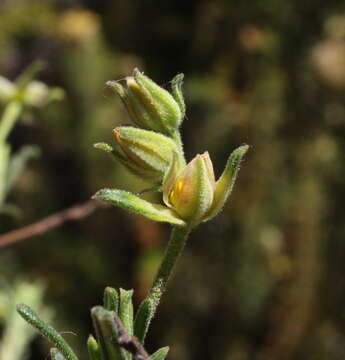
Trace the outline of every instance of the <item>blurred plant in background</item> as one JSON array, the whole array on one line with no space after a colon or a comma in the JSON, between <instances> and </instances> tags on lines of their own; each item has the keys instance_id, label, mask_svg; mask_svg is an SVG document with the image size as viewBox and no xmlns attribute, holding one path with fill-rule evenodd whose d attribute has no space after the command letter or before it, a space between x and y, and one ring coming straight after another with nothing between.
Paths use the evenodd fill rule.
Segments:
<instances>
[{"instance_id":1,"label":"blurred plant in background","mask_svg":"<svg viewBox=\"0 0 345 360\"><path fill-rule=\"evenodd\" d=\"M6 197L17 180L29 159L38 155L39 153L37 146L31 145L26 145L19 149L15 154L11 155L11 148L7 141L9 134L21 115L25 107L43 107L51 101L62 98L63 94L62 90L58 88L49 88L43 83L32 79L41 66L39 63L35 63L13 83L5 78L0 76L0 102L4 109L0 119L0 212L11 212L15 211L15 206L4 202Z\"/></svg>"},{"instance_id":2,"label":"blurred plant in background","mask_svg":"<svg viewBox=\"0 0 345 360\"><path fill-rule=\"evenodd\" d=\"M0 285L0 323L2 330L2 334L0 340L0 359L13 360L21 360L27 357L28 353L28 347L32 341L37 335L33 329L30 329L18 318L15 304L19 301L24 301L29 303L36 308L39 308L42 315L48 320L52 318L52 310L42 305L43 301L43 294L44 288L42 284L38 283L30 283L27 281L19 280L15 283L8 284L5 280L1 280Z\"/></svg>"},{"instance_id":3,"label":"blurred plant in background","mask_svg":"<svg viewBox=\"0 0 345 360\"><path fill-rule=\"evenodd\" d=\"M217 176L226 162L228 149L243 141L254 146L240 177L232 201L218 217L196 229L193 235L199 240L189 242L171 287L169 296L161 304L159 325L153 322L146 345L150 350L174 343L168 359L194 359L220 357L235 359L342 359L345 355L344 330L345 326L344 235L344 130L345 106L342 59L345 7L339 0L319 1L271 1L231 3L223 0L156 2L101 1L3 0L0 6L0 73L11 80L34 60L41 58L48 64L46 71L39 75L40 81L62 87L68 95L64 101L54 102L34 113L35 122L26 113L8 138L14 152L25 144L37 144L42 150L41 160L27 166L6 201L20 207L22 216L16 218L0 215L0 231L5 232L22 227L54 212L85 200L97 189L112 185L115 189L126 183L126 189L135 193L152 185L132 177L121 164L110 165L108 159L89 149L99 138L110 143L113 137L110 130L124 123L127 115L120 103L114 103L104 84L107 80L121 78L138 66L162 84L180 70L186 73L185 92L189 110L182 128L186 141L184 149L187 158L209 149ZM136 290L133 300L136 307L144 297L159 265L167 236L165 226L112 209L103 209L88 217L88 221L66 224L55 230L1 250L0 257L1 272L9 281L19 274L43 279L48 288L46 301L59 313L53 324L58 329L74 329L78 335L67 339L80 350L92 324L84 310L97 303L102 290L108 283L117 288L123 283ZM31 346L33 360L47 355L46 344L38 339ZM157 194L146 194L144 198L157 203ZM223 322L216 321L214 314L221 314ZM63 297L65 304L55 302Z\"/></svg>"},{"instance_id":4,"label":"blurred plant in background","mask_svg":"<svg viewBox=\"0 0 345 360\"><path fill-rule=\"evenodd\" d=\"M18 180L25 167L28 160L39 155L39 148L34 145L24 145L13 154L8 139L9 134L26 108L34 107L41 108L51 101L61 99L64 93L58 88L50 88L42 82L33 80L33 78L42 67L41 63L34 63L13 82L0 75L0 101L3 111L0 117L0 213L17 216L20 211L15 204L5 202L6 198ZM15 304L20 299L31 303L38 308L42 307L43 285L38 283L30 283L24 280L19 280L9 283L2 279L0 283L0 324L1 328L0 347L0 359L17 360L23 359L27 354L27 349L35 335L33 331L28 330L17 318ZM47 318L51 318L51 313L47 308L41 308Z\"/></svg>"}]
</instances>

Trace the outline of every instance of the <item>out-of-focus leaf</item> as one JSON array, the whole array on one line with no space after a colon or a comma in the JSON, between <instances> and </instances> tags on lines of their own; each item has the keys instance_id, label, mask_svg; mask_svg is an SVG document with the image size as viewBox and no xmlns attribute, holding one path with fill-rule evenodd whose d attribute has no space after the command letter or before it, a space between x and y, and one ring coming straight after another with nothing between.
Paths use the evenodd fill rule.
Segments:
<instances>
[{"instance_id":1,"label":"out-of-focus leaf","mask_svg":"<svg viewBox=\"0 0 345 360\"><path fill-rule=\"evenodd\" d=\"M9 160L10 148L7 144L3 143L0 143L0 207L5 198L7 185L7 178L8 166Z\"/></svg>"},{"instance_id":2,"label":"out-of-focus leaf","mask_svg":"<svg viewBox=\"0 0 345 360\"><path fill-rule=\"evenodd\" d=\"M97 342L93 336L91 334L88 338L87 343L87 345L89 357L90 360L101 360L101 354L99 346Z\"/></svg>"},{"instance_id":3,"label":"out-of-focus leaf","mask_svg":"<svg viewBox=\"0 0 345 360\"><path fill-rule=\"evenodd\" d=\"M51 359L54 360L66 360L64 356L61 354L57 348L51 348L50 351Z\"/></svg>"},{"instance_id":4,"label":"out-of-focus leaf","mask_svg":"<svg viewBox=\"0 0 345 360\"><path fill-rule=\"evenodd\" d=\"M33 145L25 145L11 157L8 168L7 178L6 185L6 194L9 192L23 170L27 162L31 159L40 156L40 151L38 147Z\"/></svg>"},{"instance_id":5,"label":"out-of-focus leaf","mask_svg":"<svg viewBox=\"0 0 345 360\"><path fill-rule=\"evenodd\" d=\"M98 342L100 350L102 360L127 360L124 354L116 344L116 339L118 336L113 317L112 315L113 313L107 310L101 306L96 306L91 309L91 315L96 333L97 342Z\"/></svg>"},{"instance_id":6,"label":"out-of-focus leaf","mask_svg":"<svg viewBox=\"0 0 345 360\"><path fill-rule=\"evenodd\" d=\"M166 357L169 351L169 346L161 348L158 350L153 354L149 357L149 360L164 360Z\"/></svg>"}]
</instances>

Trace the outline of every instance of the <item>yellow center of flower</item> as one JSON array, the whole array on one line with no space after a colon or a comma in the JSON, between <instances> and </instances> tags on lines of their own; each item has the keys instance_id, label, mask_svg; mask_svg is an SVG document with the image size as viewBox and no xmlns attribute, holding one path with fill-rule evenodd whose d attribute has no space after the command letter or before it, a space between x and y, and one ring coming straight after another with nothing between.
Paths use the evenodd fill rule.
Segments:
<instances>
[{"instance_id":1,"label":"yellow center of flower","mask_svg":"<svg viewBox=\"0 0 345 360\"><path fill-rule=\"evenodd\" d=\"M184 184L184 183L183 179L181 179L176 182L174 187L170 193L169 196L169 201L171 204L175 204L183 188Z\"/></svg>"}]
</instances>

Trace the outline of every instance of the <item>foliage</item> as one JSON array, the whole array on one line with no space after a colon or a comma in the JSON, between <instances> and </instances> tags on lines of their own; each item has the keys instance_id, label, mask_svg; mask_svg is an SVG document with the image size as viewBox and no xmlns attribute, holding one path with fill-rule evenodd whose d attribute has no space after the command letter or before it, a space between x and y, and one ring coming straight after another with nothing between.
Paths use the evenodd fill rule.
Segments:
<instances>
[{"instance_id":1,"label":"foliage","mask_svg":"<svg viewBox=\"0 0 345 360\"><path fill-rule=\"evenodd\" d=\"M229 150L244 141L252 146L230 203L217 218L196 228L178 268L167 297L161 304L159 322L153 322L145 347L151 350L167 344L173 345L168 356L172 359L228 358L241 359L341 359L344 353L344 249L343 166L344 138L344 5L338 1L290 1L230 2L221 0L160 2L88 1L78 4L53 0L5 1L0 5L0 73L12 80L33 60L43 58L49 66L38 76L42 82L64 88L67 94L65 101L53 103L32 115L24 113L8 140L14 152L26 144L38 144L43 156L26 168L5 201L21 208L21 218L0 217L1 233L15 229L90 197L96 188L122 188L134 193L153 186L129 174L126 168L89 149L99 140L112 141L111 129L123 125L127 118L120 101L115 102L104 84L108 79L120 79L137 66L162 84L180 70L186 73L184 91L188 105L187 120L182 125L186 158L190 161L194 154L209 151L218 177L226 161ZM60 313L53 324L56 328L76 331L78 336L67 338L73 347L81 349L90 327L84 310L98 303L98 295L108 283L117 289L122 283L136 289L133 300L136 308L147 292L161 259L166 237L166 225L131 216L118 209L104 208L78 224L70 224L7 249L0 253L1 272L11 281L15 274L43 278L48 285L48 301ZM36 340L31 349L33 359L47 357L46 342ZM146 201L159 202L159 195L148 193L142 196Z\"/></svg>"}]
</instances>

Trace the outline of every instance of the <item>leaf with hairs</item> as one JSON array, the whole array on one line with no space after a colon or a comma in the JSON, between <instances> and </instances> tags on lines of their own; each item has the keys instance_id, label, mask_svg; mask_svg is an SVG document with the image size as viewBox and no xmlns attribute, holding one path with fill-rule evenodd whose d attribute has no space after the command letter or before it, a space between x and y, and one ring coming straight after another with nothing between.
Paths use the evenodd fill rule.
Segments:
<instances>
[{"instance_id":1,"label":"leaf with hairs","mask_svg":"<svg viewBox=\"0 0 345 360\"><path fill-rule=\"evenodd\" d=\"M115 205L134 213L138 214L155 221L163 222L167 222L176 225L180 226L184 226L185 222L179 218L177 214L165 206L151 203L129 192L123 190L113 189L101 189L92 197L97 200L98 200Z\"/></svg>"},{"instance_id":2,"label":"leaf with hairs","mask_svg":"<svg viewBox=\"0 0 345 360\"><path fill-rule=\"evenodd\" d=\"M40 333L53 343L60 352L65 358L67 360L78 360L78 358L75 354L71 348L64 339L54 328L47 324L41 319L39 317L30 307L24 304L18 304L17 309L18 313L31 325L37 329Z\"/></svg>"}]
</instances>

